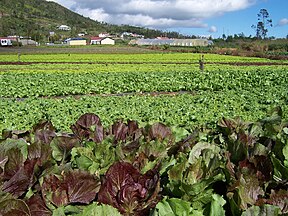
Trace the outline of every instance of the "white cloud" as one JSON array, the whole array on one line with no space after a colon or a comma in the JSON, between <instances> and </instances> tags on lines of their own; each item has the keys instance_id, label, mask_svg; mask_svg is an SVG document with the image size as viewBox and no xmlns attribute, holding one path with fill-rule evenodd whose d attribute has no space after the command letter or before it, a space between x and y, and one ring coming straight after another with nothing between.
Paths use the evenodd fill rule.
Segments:
<instances>
[{"instance_id":1,"label":"white cloud","mask_svg":"<svg viewBox=\"0 0 288 216\"><path fill-rule=\"evenodd\" d=\"M208 31L211 33L213 33L217 32L217 27L215 26L211 26Z\"/></svg>"},{"instance_id":2,"label":"white cloud","mask_svg":"<svg viewBox=\"0 0 288 216\"><path fill-rule=\"evenodd\" d=\"M181 27L206 28L207 26L205 19L221 15L233 11L241 10L247 8L256 3L257 0L176 0L52 0L81 14L96 20L116 24L128 24L147 27L162 28Z\"/></svg>"},{"instance_id":3,"label":"white cloud","mask_svg":"<svg viewBox=\"0 0 288 216\"><path fill-rule=\"evenodd\" d=\"M278 23L277 26L281 26L288 25L288 19L286 18L281 19Z\"/></svg>"}]
</instances>

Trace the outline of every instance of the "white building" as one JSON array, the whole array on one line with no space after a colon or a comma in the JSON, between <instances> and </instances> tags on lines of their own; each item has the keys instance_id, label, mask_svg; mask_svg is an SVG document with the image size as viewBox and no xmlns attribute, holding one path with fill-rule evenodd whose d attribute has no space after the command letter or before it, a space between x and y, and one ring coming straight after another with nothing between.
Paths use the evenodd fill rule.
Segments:
<instances>
[{"instance_id":1,"label":"white building","mask_svg":"<svg viewBox=\"0 0 288 216\"><path fill-rule=\"evenodd\" d=\"M90 44L93 45L115 45L115 40L111 38L107 37L104 38L100 37L91 37L90 40Z\"/></svg>"},{"instance_id":2,"label":"white building","mask_svg":"<svg viewBox=\"0 0 288 216\"><path fill-rule=\"evenodd\" d=\"M131 41L131 45L133 43L139 45L161 45L180 46L206 46L210 45L207 39L139 39L135 41Z\"/></svg>"},{"instance_id":3,"label":"white building","mask_svg":"<svg viewBox=\"0 0 288 216\"><path fill-rule=\"evenodd\" d=\"M31 45L32 46L36 46L39 44L37 42L29 38L23 38L18 41L21 42L22 45L25 46Z\"/></svg>"},{"instance_id":4,"label":"white building","mask_svg":"<svg viewBox=\"0 0 288 216\"><path fill-rule=\"evenodd\" d=\"M101 33L100 32L99 37L104 38L105 37L109 37L111 35L108 33Z\"/></svg>"},{"instance_id":5,"label":"white building","mask_svg":"<svg viewBox=\"0 0 288 216\"><path fill-rule=\"evenodd\" d=\"M107 37L105 39L104 37L101 41L101 45L115 45L115 40L111 38Z\"/></svg>"},{"instance_id":6,"label":"white building","mask_svg":"<svg viewBox=\"0 0 288 216\"><path fill-rule=\"evenodd\" d=\"M140 35L135 33L126 32L123 32L120 37L123 38L123 39L128 37L129 38L144 38L144 35Z\"/></svg>"},{"instance_id":7,"label":"white building","mask_svg":"<svg viewBox=\"0 0 288 216\"><path fill-rule=\"evenodd\" d=\"M65 40L64 43L68 44L66 45L76 46L81 45L85 45L87 44L86 39L82 38L69 38Z\"/></svg>"},{"instance_id":8,"label":"white building","mask_svg":"<svg viewBox=\"0 0 288 216\"><path fill-rule=\"evenodd\" d=\"M65 25L61 25L57 28L60 30L65 31L70 31L71 29L69 26Z\"/></svg>"}]
</instances>

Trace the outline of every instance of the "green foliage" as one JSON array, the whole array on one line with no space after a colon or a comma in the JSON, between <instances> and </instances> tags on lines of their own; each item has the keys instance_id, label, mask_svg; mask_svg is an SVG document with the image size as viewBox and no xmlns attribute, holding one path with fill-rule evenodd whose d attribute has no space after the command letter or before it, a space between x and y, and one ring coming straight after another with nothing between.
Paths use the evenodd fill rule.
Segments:
<instances>
[{"instance_id":1,"label":"green foliage","mask_svg":"<svg viewBox=\"0 0 288 216\"><path fill-rule=\"evenodd\" d=\"M109 205L100 204L102 205L100 205L96 203L94 203L88 206L89 207L84 208L83 213L80 215L85 216L92 216L90 215L97 216L112 216L110 215L117 216L121 216L117 209Z\"/></svg>"},{"instance_id":2,"label":"green foliage","mask_svg":"<svg viewBox=\"0 0 288 216\"><path fill-rule=\"evenodd\" d=\"M269 116L256 122L245 122L240 119L232 119L222 118L214 129L199 127L182 139L168 127L160 123L150 124L140 127L135 121L117 122L100 130L93 126L102 126L100 119L97 115L89 113L82 115L73 126L73 133L55 132L53 125L47 121L40 122L31 129L26 131L5 131L0 142L0 214L25 215L43 215L47 216L56 215L97 215L101 216L110 215L146 215L159 216L163 215L176 216L180 215L213 216L231 215L235 216L264 215L284 215L288 213L287 204L288 195L286 181L287 177L281 178L278 173L287 174L287 155L288 123L283 120L281 107L276 107L271 112ZM87 155L91 163L100 164L109 164L108 169L103 172L94 171L90 173L86 171L86 165L75 166L75 160L79 155L79 146L72 144L74 139L82 146L81 156ZM122 152L121 159L113 157L91 157L91 155L104 154L101 148L105 149L110 152ZM60 165L58 157L53 157L54 151L66 151L66 157L59 156L65 158ZM233 142L245 146L245 154L230 146ZM91 140L90 132L103 140ZM167 154L156 156L159 149ZM154 147L147 151L145 145ZM87 164L85 160L80 160L78 164L83 162Z\"/></svg>"},{"instance_id":3,"label":"green foliage","mask_svg":"<svg viewBox=\"0 0 288 216\"><path fill-rule=\"evenodd\" d=\"M100 54L53 54L21 55L21 61L41 62L48 61L71 62L71 64L39 64L17 65L0 65L0 105L1 109L0 118L1 122L0 129L22 129L29 128L42 118L50 119L58 129L69 130L68 126L74 122L76 117L87 112L96 112L107 122L113 122L116 118L134 119L140 122L154 122L159 121L172 125L180 125L189 130L196 125L215 122L224 115L228 117L240 116L246 120L256 120L266 115L267 111L270 107L279 105L283 106L284 116L287 116L287 66L235 66L219 64L209 64L209 62L216 62L246 63L253 62L266 63L266 59L205 54L205 71L200 73L198 67L199 54L168 53L166 54ZM0 60L18 61L17 55L2 55ZM159 92L165 92L170 94L157 96ZM73 61L78 61L83 64L72 64ZM99 62L99 64L89 64L90 61Z\"/></svg>"}]
</instances>

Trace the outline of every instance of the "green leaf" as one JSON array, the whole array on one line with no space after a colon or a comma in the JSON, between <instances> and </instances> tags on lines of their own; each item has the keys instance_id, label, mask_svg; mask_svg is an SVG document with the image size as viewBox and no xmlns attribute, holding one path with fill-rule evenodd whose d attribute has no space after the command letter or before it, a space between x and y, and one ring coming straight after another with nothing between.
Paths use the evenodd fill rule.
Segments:
<instances>
[{"instance_id":1,"label":"green leaf","mask_svg":"<svg viewBox=\"0 0 288 216\"><path fill-rule=\"evenodd\" d=\"M84 209L81 215L82 216L116 216L121 216L117 209L109 205L103 205L105 204L98 205L97 203L93 203L86 207Z\"/></svg>"},{"instance_id":2,"label":"green leaf","mask_svg":"<svg viewBox=\"0 0 288 216\"><path fill-rule=\"evenodd\" d=\"M23 159L26 160L28 156L28 145L26 141L22 139L11 139L9 138L4 141L0 143L0 152L5 154L5 152L7 152L11 149L18 149L20 150L22 155L23 155Z\"/></svg>"},{"instance_id":3,"label":"green leaf","mask_svg":"<svg viewBox=\"0 0 288 216\"><path fill-rule=\"evenodd\" d=\"M263 206L252 206L249 208L244 212L243 212L241 216L278 216L280 212L280 208L276 206L270 205L265 205Z\"/></svg>"},{"instance_id":4,"label":"green leaf","mask_svg":"<svg viewBox=\"0 0 288 216\"><path fill-rule=\"evenodd\" d=\"M284 147L282 151L285 159L284 161L284 165L288 168L288 140L286 140L286 145Z\"/></svg>"},{"instance_id":5,"label":"green leaf","mask_svg":"<svg viewBox=\"0 0 288 216\"><path fill-rule=\"evenodd\" d=\"M274 173L273 175L274 179L278 180L276 181L281 181L287 179L288 179L288 168L284 166L280 160L273 154L271 157L271 160L273 164L274 169Z\"/></svg>"},{"instance_id":6,"label":"green leaf","mask_svg":"<svg viewBox=\"0 0 288 216\"><path fill-rule=\"evenodd\" d=\"M71 137L62 136L58 136L53 139L50 145L53 151L52 150L52 155L55 160L64 162L65 159L71 154L71 150L75 147L79 146L79 140L75 138Z\"/></svg>"},{"instance_id":7,"label":"green leaf","mask_svg":"<svg viewBox=\"0 0 288 216\"><path fill-rule=\"evenodd\" d=\"M54 210L52 216L65 216L65 209L62 205L62 207L60 207Z\"/></svg>"},{"instance_id":8,"label":"green leaf","mask_svg":"<svg viewBox=\"0 0 288 216\"><path fill-rule=\"evenodd\" d=\"M284 127L286 128L283 128L283 132L288 135L288 127Z\"/></svg>"},{"instance_id":9,"label":"green leaf","mask_svg":"<svg viewBox=\"0 0 288 216\"><path fill-rule=\"evenodd\" d=\"M203 212L198 210L193 210L191 206L191 203L177 198L173 198L167 199L167 197L162 200L162 201L158 203L152 215L153 216L198 216L203 216Z\"/></svg>"},{"instance_id":10,"label":"green leaf","mask_svg":"<svg viewBox=\"0 0 288 216\"><path fill-rule=\"evenodd\" d=\"M88 171L92 174L104 174L108 169L118 158L116 154L116 150L112 145L112 143L108 140L104 140L103 142L96 144L98 145L83 147L76 147L72 149L71 156L72 154L71 162L79 168Z\"/></svg>"},{"instance_id":11,"label":"green leaf","mask_svg":"<svg viewBox=\"0 0 288 216\"><path fill-rule=\"evenodd\" d=\"M213 200L212 201L209 208L209 215L212 216L221 216L225 215L225 211L223 207L225 205L226 201L221 196L217 194L213 194L212 197Z\"/></svg>"},{"instance_id":12,"label":"green leaf","mask_svg":"<svg viewBox=\"0 0 288 216\"><path fill-rule=\"evenodd\" d=\"M185 129L181 127L172 126L171 128L172 130L173 135L174 133L175 138L175 142L178 142L183 139L189 135L189 132Z\"/></svg>"}]
</instances>

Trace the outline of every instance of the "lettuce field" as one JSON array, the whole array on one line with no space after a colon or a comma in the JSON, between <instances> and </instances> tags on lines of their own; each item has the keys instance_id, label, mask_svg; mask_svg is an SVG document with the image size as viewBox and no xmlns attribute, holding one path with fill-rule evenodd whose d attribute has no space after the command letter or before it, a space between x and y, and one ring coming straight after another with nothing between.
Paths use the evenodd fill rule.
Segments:
<instances>
[{"instance_id":1,"label":"lettuce field","mask_svg":"<svg viewBox=\"0 0 288 216\"><path fill-rule=\"evenodd\" d=\"M205 215L244 215L288 215L288 209L288 122L288 61L282 61L254 58L205 54L205 67L203 71L199 69L199 53L162 53L137 54L79 54L75 53L59 54L22 54L20 60L17 54L0 55L0 137L0 215L140 215Z\"/></svg>"}]
</instances>

